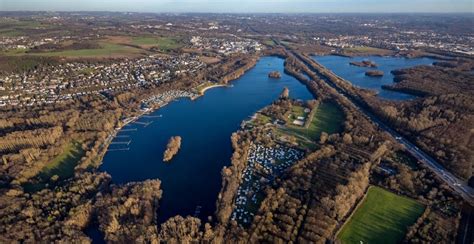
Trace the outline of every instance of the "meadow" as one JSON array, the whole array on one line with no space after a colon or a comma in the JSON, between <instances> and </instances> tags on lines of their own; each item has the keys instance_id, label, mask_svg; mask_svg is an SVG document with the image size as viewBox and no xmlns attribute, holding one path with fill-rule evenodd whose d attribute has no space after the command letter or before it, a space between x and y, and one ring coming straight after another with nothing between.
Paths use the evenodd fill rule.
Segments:
<instances>
[{"instance_id":1,"label":"meadow","mask_svg":"<svg viewBox=\"0 0 474 244\"><path fill-rule=\"evenodd\" d=\"M399 243L405 235L408 227L415 223L418 218L424 211L425 207L421 204L414 200L406 197L400 196L379 187L370 187L365 198L345 225L336 238L343 243Z\"/></svg>"},{"instance_id":2,"label":"meadow","mask_svg":"<svg viewBox=\"0 0 474 244\"><path fill-rule=\"evenodd\" d=\"M338 106L338 105L332 102L322 102L318 107L312 117L309 126L306 128L298 126L292 124L294 118L303 115L302 108L293 108L294 115L291 116L285 128L281 128L280 132L296 137L299 143L304 146L310 148L314 148L315 146L313 142L319 141L322 132L325 132L330 135L331 134L340 132L342 129L342 125L344 121L344 114L342 110Z\"/></svg>"}]
</instances>

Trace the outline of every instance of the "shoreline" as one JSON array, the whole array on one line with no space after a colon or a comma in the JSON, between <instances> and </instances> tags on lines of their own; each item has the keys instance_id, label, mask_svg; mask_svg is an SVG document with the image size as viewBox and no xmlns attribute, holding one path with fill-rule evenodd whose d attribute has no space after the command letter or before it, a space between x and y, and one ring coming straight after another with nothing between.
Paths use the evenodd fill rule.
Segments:
<instances>
[{"instance_id":1,"label":"shoreline","mask_svg":"<svg viewBox=\"0 0 474 244\"><path fill-rule=\"evenodd\" d=\"M232 85L226 84L214 84L216 85L212 85L204 88L199 91L200 96L204 95L206 91L214 88L221 87L232 87Z\"/></svg>"},{"instance_id":2,"label":"shoreline","mask_svg":"<svg viewBox=\"0 0 474 244\"><path fill-rule=\"evenodd\" d=\"M350 55L333 52L321 54L315 53L311 53L311 52L307 54L311 57L316 56L324 57L325 56L337 56L351 59L358 58L364 58L373 56L376 57L390 57L394 58L413 59L417 59L428 58L436 60L448 61L453 60L445 56L433 54L434 53L428 53L422 54L415 56L409 56L408 54L404 54L394 53L385 55L379 54L370 54L372 53L364 54Z\"/></svg>"},{"instance_id":3,"label":"shoreline","mask_svg":"<svg viewBox=\"0 0 474 244\"><path fill-rule=\"evenodd\" d=\"M100 155L100 163L95 166L97 171L103 163L103 159L108 151L108 149L112 142L116 137L119 132L127 125L136 121L146 114L150 114L164 107L173 101L178 100L176 99L169 101L162 105L144 110L137 115L130 117L128 117L123 120L123 124L113 129L105 140L101 147L101 152L97 154ZM222 87L231 87L234 85L230 84L217 83L217 84L210 86L204 88L196 93L196 96L188 97L192 101L199 98L199 97L204 96L206 91L213 88ZM229 83L234 80L236 80L240 78L248 72L248 71L256 66L257 62L255 62L249 67L236 78L229 81ZM257 56L258 61L262 56ZM190 89L197 89L195 87Z\"/></svg>"}]
</instances>

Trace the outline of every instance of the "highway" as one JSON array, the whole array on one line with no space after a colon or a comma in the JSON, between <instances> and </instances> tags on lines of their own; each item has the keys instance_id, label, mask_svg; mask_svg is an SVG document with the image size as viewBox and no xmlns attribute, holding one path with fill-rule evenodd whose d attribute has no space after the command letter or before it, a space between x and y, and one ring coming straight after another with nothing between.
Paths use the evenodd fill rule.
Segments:
<instances>
[{"instance_id":1,"label":"highway","mask_svg":"<svg viewBox=\"0 0 474 244\"><path fill-rule=\"evenodd\" d=\"M357 101L350 96L342 89L338 87L325 76L321 76L317 70L316 70L295 52L285 47L285 49L317 75L323 79L326 83L328 85L333 88L342 96L352 103L355 108L365 115L380 128L385 131L401 144L405 146L408 151L434 173L465 200L472 206L474 206L474 189L467 185L465 181L461 180L449 172L433 158L419 148L383 122L370 111L365 108ZM351 83L336 75L329 70L325 68L327 72L350 84Z\"/></svg>"}]
</instances>

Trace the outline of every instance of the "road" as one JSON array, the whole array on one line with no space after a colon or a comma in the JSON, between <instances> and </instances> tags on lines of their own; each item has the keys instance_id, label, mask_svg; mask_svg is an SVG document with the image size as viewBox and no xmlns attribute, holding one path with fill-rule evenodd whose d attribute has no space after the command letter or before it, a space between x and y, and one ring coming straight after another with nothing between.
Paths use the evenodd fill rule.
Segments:
<instances>
[{"instance_id":1,"label":"road","mask_svg":"<svg viewBox=\"0 0 474 244\"><path fill-rule=\"evenodd\" d=\"M352 103L357 110L364 114L381 129L384 130L400 143L405 146L408 151L434 173L450 187L472 206L474 206L474 189L468 186L465 181L461 180L449 172L440 164L437 161L401 135L383 122L376 116L372 112L368 110L344 91L331 82L327 77L321 77L317 71L302 58L298 54L282 45L287 51L295 56L298 60L309 68L309 69L317 74L330 86L335 89L338 93ZM326 71L335 76L330 70L326 69ZM276 44L280 42L274 40ZM337 76L341 80L347 81Z\"/></svg>"}]
</instances>

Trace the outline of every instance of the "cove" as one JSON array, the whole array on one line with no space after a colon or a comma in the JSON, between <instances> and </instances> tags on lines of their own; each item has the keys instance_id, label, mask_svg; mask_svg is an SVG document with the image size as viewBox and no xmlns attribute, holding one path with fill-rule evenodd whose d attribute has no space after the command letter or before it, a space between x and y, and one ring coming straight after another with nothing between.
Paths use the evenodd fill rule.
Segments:
<instances>
[{"instance_id":1,"label":"cove","mask_svg":"<svg viewBox=\"0 0 474 244\"><path fill-rule=\"evenodd\" d=\"M118 134L129 136L125 138L117 138L113 141L131 141L128 151L110 151L105 154L100 170L110 174L114 183L120 184L135 181L142 181L148 179L160 179L163 192L159 212L159 222L161 223L176 215L193 216L197 213L196 217L206 220L208 216L213 216L215 211L217 197L221 187L221 169L229 164L233 152L230 139L231 135L240 128L241 122L278 98L283 88L288 86L291 98L307 100L313 98L305 86L294 78L284 73L284 60L276 57L262 57L255 66L238 79L231 82L232 87L221 87L208 90L205 95L195 100L182 99L172 102L166 106L155 111L150 115L163 117L154 119L140 118L141 122L154 122L146 127L134 123L123 129L138 129L134 131L123 131ZM172 136L182 136L182 142L180 151L170 162L164 163L162 159L168 139ZM268 78L268 72L278 70L282 75L281 79L274 79ZM111 145L109 149L114 149L115 145Z\"/></svg>"},{"instance_id":2,"label":"cove","mask_svg":"<svg viewBox=\"0 0 474 244\"><path fill-rule=\"evenodd\" d=\"M382 88L383 85L392 85L394 76L391 72L393 70L411 67L421 65L433 65L431 64L437 60L425 57L421 58L415 58L411 59L399 57L384 57L378 56L356 57L352 58L340 56L331 55L329 56L313 56L313 59L333 72L337 75L349 81L354 85L363 88L375 90L378 92L378 96L384 99L393 100L406 100L416 98L416 96L400 92L387 90ZM364 60L370 60L375 62L379 66L376 68L359 67L348 64L353 61L362 61ZM369 77L365 75L366 71L372 69L381 70L385 73L383 77Z\"/></svg>"}]
</instances>

